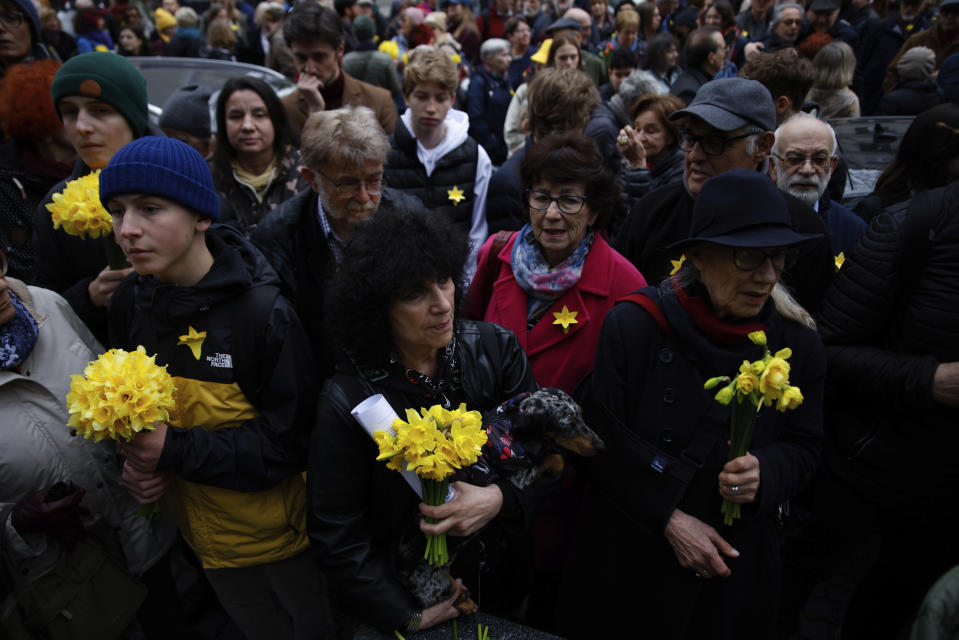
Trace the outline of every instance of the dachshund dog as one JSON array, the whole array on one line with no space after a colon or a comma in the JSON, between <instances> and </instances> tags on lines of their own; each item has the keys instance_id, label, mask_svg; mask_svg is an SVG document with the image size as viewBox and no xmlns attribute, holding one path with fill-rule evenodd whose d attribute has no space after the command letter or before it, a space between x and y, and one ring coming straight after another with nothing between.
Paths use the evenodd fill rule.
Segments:
<instances>
[{"instance_id":1,"label":"dachshund dog","mask_svg":"<svg viewBox=\"0 0 959 640\"><path fill-rule=\"evenodd\" d=\"M477 463L457 472L451 479L485 487L497 479L507 479L519 492L535 483L543 475L559 476L565 465L562 449L584 456L594 456L605 448L602 440L585 424L580 407L568 394L556 388L542 388L535 392L519 394L484 414L488 440ZM423 558L422 536L400 541L397 566L402 583L425 609L451 596L454 589L448 566L432 567ZM464 614L476 612L475 604L465 592L455 606ZM464 539L459 545L450 544L450 563L455 557L456 547L469 541Z\"/></svg>"}]
</instances>

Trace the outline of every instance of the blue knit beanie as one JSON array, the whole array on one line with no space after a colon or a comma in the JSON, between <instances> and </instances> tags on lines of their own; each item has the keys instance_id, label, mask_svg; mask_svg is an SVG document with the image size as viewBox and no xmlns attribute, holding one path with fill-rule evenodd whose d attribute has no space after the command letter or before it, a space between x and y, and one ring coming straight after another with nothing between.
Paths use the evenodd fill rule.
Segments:
<instances>
[{"instance_id":1,"label":"blue knit beanie","mask_svg":"<svg viewBox=\"0 0 959 640\"><path fill-rule=\"evenodd\" d=\"M149 136L131 142L119 150L100 174L99 185L101 203L106 203L116 195L129 194L150 194L173 201L215 221L219 220L218 199L207 163L197 151L187 144L175 139Z\"/></svg>"}]
</instances>

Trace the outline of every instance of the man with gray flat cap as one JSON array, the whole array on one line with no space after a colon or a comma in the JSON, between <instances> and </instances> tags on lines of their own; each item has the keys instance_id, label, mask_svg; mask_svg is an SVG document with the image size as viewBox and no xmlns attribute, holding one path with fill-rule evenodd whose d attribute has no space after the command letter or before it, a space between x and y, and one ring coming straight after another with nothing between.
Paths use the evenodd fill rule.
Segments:
<instances>
[{"instance_id":1,"label":"man with gray flat cap","mask_svg":"<svg viewBox=\"0 0 959 640\"><path fill-rule=\"evenodd\" d=\"M624 227L615 240L614 247L638 268L651 284L668 276L681 257L681 252L670 249L670 245L688 237L693 206L705 182L714 176L736 168L749 169L767 173L769 153L775 139L776 115L772 98L768 90L758 82L743 78L723 78L704 84L688 107L670 114L670 120L683 120L685 162L683 182L661 187L650 192L632 207ZM783 274L783 280L800 303L811 312L815 311L833 276L834 262L828 234L822 221L812 209L795 197L784 193L795 232L822 235L823 239L805 244L795 266Z\"/></svg>"}]
</instances>

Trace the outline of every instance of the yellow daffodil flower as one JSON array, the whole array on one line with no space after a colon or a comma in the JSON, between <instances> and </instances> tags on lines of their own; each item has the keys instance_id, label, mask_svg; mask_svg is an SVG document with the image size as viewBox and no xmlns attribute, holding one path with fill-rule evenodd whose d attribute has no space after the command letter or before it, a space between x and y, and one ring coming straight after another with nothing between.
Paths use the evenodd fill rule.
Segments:
<instances>
[{"instance_id":1,"label":"yellow daffodil flower","mask_svg":"<svg viewBox=\"0 0 959 640\"><path fill-rule=\"evenodd\" d=\"M102 207L99 197L99 169L83 177L67 182L63 191L52 195L52 202L45 206L50 213L54 229L62 228L69 235L92 238L113 235L112 216Z\"/></svg>"},{"instance_id":2,"label":"yellow daffodil flower","mask_svg":"<svg viewBox=\"0 0 959 640\"><path fill-rule=\"evenodd\" d=\"M760 330L749 333L747 337L750 341L759 346L766 347L767 345L767 341L765 332Z\"/></svg>"},{"instance_id":3,"label":"yellow daffodil flower","mask_svg":"<svg viewBox=\"0 0 959 640\"><path fill-rule=\"evenodd\" d=\"M154 429L153 422L169 421L170 413L175 407L173 380L164 366L155 365L155 356L147 356L143 346L132 352L115 349L108 351L85 367L83 375L72 375L70 389L66 397L67 408L70 413L68 426L75 428L81 436L97 441L107 438L129 441L138 431Z\"/></svg>"}]
</instances>

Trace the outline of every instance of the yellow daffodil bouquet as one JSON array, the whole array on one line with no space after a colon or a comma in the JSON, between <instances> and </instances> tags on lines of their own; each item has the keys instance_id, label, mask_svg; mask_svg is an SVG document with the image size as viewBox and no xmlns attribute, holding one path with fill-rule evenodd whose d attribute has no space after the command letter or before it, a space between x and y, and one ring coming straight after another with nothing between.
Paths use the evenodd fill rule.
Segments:
<instances>
[{"instance_id":1,"label":"yellow daffodil bouquet","mask_svg":"<svg viewBox=\"0 0 959 640\"><path fill-rule=\"evenodd\" d=\"M449 479L456 470L474 464L481 454L488 437L479 412L467 410L464 402L457 409L450 411L436 404L426 409L421 408L419 413L412 409L406 409L406 421L398 418L393 421L392 431L374 431L373 437L380 450L377 460L387 460L387 467L395 471L412 470L420 479L424 503L437 507L447 501ZM449 560L445 534L427 535L425 557L432 566L444 566Z\"/></svg>"},{"instance_id":2,"label":"yellow daffodil bouquet","mask_svg":"<svg viewBox=\"0 0 959 640\"><path fill-rule=\"evenodd\" d=\"M722 386L715 395L715 400L724 405L732 404L730 432L730 445L728 461L746 455L750 446L757 414L764 407L774 406L780 412L796 409L803 401L802 390L789 384L790 365L788 361L792 354L791 349L785 348L771 354L768 348L765 331L756 331L747 335L751 342L764 348L765 354L761 359L751 362L744 360L737 375L733 377L725 376L711 378L705 384L705 389L710 390ZM730 525L741 516L741 505L724 499L722 506L725 524Z\"/></svg>"},{"instance_id":3,"label":"yellow daffodil bouquet","mask_svg":"<svg viewBox=\"0 0 959 640\"><path fill-rule=\"evenodd\" d=\"M112 216L103 208L99 198L99 169L86 176L67 182L63 191L52 195L52 202L45 206L51 214L54 229L62 228L67 234L80 237L103 238L110 269L121 269L128 266L125 256L115 240L113 234Z\"/></svg>"},{"instance_id":4,"label":"yellow daffodil bouquet","mask_svg":"<svg viewBox=\"0 0 959 640\"><path fill-rule=\"evenodd\" d=\"M135 351L129 352L119 349L111 349L86 366L82 375L72 375L70 389L66 398L67 408L70 413L68 424L84 437L98 442L106 438L128 442L140 431L154 429L153 422L167 422L175 405L173 380L166 368L155 363L155 356L148 356L141 345Z\"/></svg>"}]
</instances>

